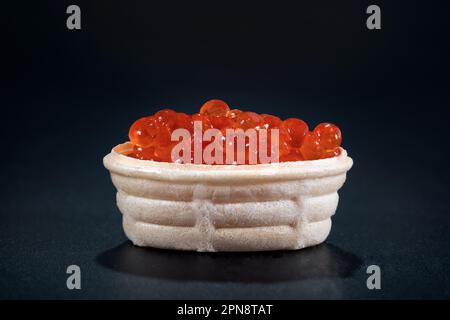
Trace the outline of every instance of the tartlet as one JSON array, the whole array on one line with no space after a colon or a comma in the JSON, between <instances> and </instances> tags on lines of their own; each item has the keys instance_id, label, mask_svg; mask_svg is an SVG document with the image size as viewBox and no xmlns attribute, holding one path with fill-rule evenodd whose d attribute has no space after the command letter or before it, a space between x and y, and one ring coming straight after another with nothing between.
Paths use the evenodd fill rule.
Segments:
<instances>
[{"instance_id":1,"label":"tartlet","mask_svg":"<svg viewBox=\"0 0 450 320\"><path fill-rule=\"evenodd\" d=\"M185 164L141 160L126 156L134 148L129 142L116 146L103 160L105 167L110 171L113 184L117 189L117 205L123 216L123 227L126 235L135 245L167 249L190 250L206 252L229 251L295 250L319 244L326 240L331 228L331 216L335 213L338 203L338 191L346 180L346 172L352 167L353 161L342 148L339 156L325 159L252 165L207 165Z\"/></svg>"}]
</instances>

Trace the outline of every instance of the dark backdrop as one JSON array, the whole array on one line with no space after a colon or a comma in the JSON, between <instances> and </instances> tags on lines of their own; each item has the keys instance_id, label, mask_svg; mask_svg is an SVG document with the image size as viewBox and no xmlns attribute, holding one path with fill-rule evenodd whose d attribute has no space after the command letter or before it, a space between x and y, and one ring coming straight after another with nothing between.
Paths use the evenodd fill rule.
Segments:
<instances>
[{"instance_id":1,"label":"dark backdrop","mask_svg":"<svg viewBox=\"0 0 450 320\"><path fill-rule=\"evenodd\" d=\"M448 123L448 5L443 1L261 1L59 1L19 2L3 4L2 127L5 149L1 157L0 298L370 298L450 298L449 216ZM301 117L312 126L328 120L339 125L343 132L343 144L355 163L340 194L341 200L327 244L300 252L250 255L203 255L136 249L128 243L121 229L119 213L115 206L114 190L101 159L116 144L126 140L128 127L134 119L166 107L193 113L206 99L221 98L233 106L286 117ZM82 291L68 291L65 286L65 267L77 263L82 269L83 287ZM366 267L371 264L381 265L384 289L370 292L365 285ZM377 3L382 9L382 30L369 31L366 27L366 7ZM80 5L82 13L82 30L70 31L66 28L66 9L69 4ZM184 264L197 272L182 274L174 267ZM254 273L258 265L267 265L267 269Z\"/></svg>"}]
</instances>

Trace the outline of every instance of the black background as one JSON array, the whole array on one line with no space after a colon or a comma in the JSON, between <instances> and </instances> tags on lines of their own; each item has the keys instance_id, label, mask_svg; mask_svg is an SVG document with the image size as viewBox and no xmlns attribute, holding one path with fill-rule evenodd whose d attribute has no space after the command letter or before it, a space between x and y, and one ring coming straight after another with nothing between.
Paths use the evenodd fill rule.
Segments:
<instances>
[{"instance_id":1,"label":"black background","mask_svg":"<svg viewBox=\"0 0 450 320\"><path fill-rule=\"evenodd\" d=\"M3 35L2 134L5 148L1 157L0 298L346 298L450 298L449 174L448 165L449 147L448 120L449 94L448 5L443 1L324 1L73 1L6 2L2 8ZM193 114L205 100L219 97L235 107L303 119L313 126L326 120L338 124L343 132L343 144L355 163L340 194L340 202L328 243L298 252L245 254L198 254L134 248L126 239L121 228L121 217L115 205L115 191L101 161L114 145L127 140L127 129L134 119L167 107ZM67 291L65 270L72 263L82 267L82 291ZM382 269L382 290L372 292L366 288L366 266L377 263ZM366 7L377 3L382 9L382 30L369 31L366 27ZM82 30L71 31L66 28L67 5L78 4L82 12Z\"/></svg>"}]
</instances>

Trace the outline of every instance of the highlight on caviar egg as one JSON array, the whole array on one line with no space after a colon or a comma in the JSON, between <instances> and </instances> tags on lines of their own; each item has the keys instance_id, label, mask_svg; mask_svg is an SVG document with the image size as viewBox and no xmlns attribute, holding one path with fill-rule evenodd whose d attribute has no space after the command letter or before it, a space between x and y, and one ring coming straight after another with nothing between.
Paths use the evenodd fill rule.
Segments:
<instances>
[{"instance_id":1,"label":"highlight on caviar egg","mask_svg":"<svg viewBox=\"0 0 450 320\"><path fill-rule=\"evenodd\" d=\"M304 120L296 118L281 119L274 115L260 114L231 107L224 101L218 99L214 99L206 102L201 106L198 113L190 114L180 113L170 109L163 109L151 115L136 120L129 129L129 138L133 148L127 156L142 160L148 160L166 162L219 165L225 165L262 164L295 161L314 160L330 158L340 155L342 138L340 129L332 123L321 123L311 130Z\"/></svg>"}]
</instances>

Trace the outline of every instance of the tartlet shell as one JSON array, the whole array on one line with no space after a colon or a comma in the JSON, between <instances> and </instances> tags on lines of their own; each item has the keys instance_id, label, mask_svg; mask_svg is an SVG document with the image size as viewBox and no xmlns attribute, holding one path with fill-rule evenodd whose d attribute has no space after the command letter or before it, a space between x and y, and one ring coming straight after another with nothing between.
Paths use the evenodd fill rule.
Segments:
<instances>
[{"instance_id":1,"label":"tartlet shell","mask_svg":"<svg viewBox=\"0 0 450 320\"><path fill-rule=\"evenodd\" d=\"M344 184L347 172L354 163L343 148L339 157L310 161L288 162L273 164L232 166L228 165L218 166L168 163L140 160L124 156L132 148L128 142L115 147L103 160L105 167L110 171L113 184L117 189L117 205L123 216L123 227L126 235L135 245L169 249L204 251L245 251L290 250L299 249L319 244L327 238L331 227L331 216L335 213L339 199L337 191Z\"/></svg>"}]
</instances>

